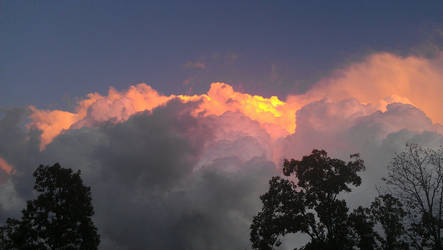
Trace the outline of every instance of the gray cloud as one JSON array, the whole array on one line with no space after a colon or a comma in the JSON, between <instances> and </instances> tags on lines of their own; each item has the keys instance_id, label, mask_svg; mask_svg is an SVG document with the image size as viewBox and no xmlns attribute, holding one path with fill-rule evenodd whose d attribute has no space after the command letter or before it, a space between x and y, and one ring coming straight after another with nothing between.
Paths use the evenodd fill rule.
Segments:
<instances>
[{"instance_id":1,"label":"gray cloud","mask_svg":"<svg viewBox=\"0 0 443 250\"><path fill-rule=\"evenodd\" d=\"M94 127L68 130L60 135L42 152L33 152L34 162L13 161L15 167L21 170L20 174L11 178L16 185L27 182L28 194L14 194L21 198L29 197L32 187L31 173L38 163L49 164L60 162L62 166L82 170L84 180L92 189L93 201L96 213L94 218L102 236L101 249L243 249L249 246L249 224L260 205L258 197L267 187L267 180L275 173L275 167L267 156L266 142L269 138L257 123L233 113L219 117L195 118L189 114L195 104L183 104L177 101L172 101L167 106L132 116L128 121L120 123L103 123ZM243 133L233 127L232 119L237 119L241 125L255 127L255 132ZM20 138L26 138L26 130L18 127L18 122L11 122L9 116L1 121L23 133ZM23 139L21 147L26 148L30 142ZM11 152L11 148L5 147L0 152ZM249 153L242 155L238 153L247 149ZM216 151L221 151L215 157L211 157ZM33 147L38 148L38 139ZM8 154L8 160L15 158ZM0 194L6 199L7 195ZM263 139L258 138L259 133Z\"/></svg>"},{"instance_id":2,"label":"gray cloud","mask_svg":"<svg viewBox=\"0 0 443 250\"><path fill-rule=\"evenodd\" d=\"M4 114L0 122L0 157L7 161L10 165L14 166L15 174L13 179L2 171L2 182L0 194L0 218L3 222L8 216L18 216L24 205L24 200L31 198L31 191L33 184L32 176L28 173L34 169L29 166L34 166L39 153L39 132L34 130L29 131L25 130L25 122L28 112L27 108L0 108L0 113Z\"/></svg>"},{"instance_id":3,"label":"gray cloud","mask_svg":"<svg viewBox=\"0 0 443 250\"><path fill-rule=\"evenodd\" d=\"M418 143L426 147L437 147L443 144L443 136L439 134L440 126L434 123L420 110L411 105L396 103L388 105L386 112L376 111L371 106L362 104L352 99L339 102L328 102L324 100L307 105L297 112L297 132L281 141L283 150L282 155L297 158L308 153L314 148L323 148L331 155L343 159L349 159L349 155L353 153L359 153L366 164L366 171L362 174L363 184L348 196L351 203L358 205L368 203L376 193L376 186L383 185L381 178L387 175L387 166L394 153L401 151L407 143Z\"/></svg>"},{"instance_id":4,"label":"gray cloud","mask_svg":"<svg viewBox=\"0 0 443 250\"><path fill-rule=\"evenodd\" d=\"M298 158L316 148L324 148L333 156L345 159L352 153L360 152L367 165L367 170L363 175L363 185L348 197L352 204L361 204L369 201L375 193L375 186L386 172L386 166L394 152L398 151L408 142L416 142L426 146L443 145L443 137L437 133L441 127L433 123L424 113L411 105L399 104L388 105L386 112L380 112L371 107L351 99L335 103L323 100L303 107L297 114L297 132L274 143L259 124L240 114L229 112L219 116L195 117L189 113L195 108L195 103L184 104L176 100L149 112L138 113L122 123L96 122L94 126L68 130L59 135L44 151L39 152L39 131L25 130L26 109L14 109L2 110L5 115L0 121L0 138L4 143L0 144L0 156L14 166L17 174L10 176L1 175L4 180L0 190L1 218L17 215L24 205L23 201L30 198L33 183L32 172L38 164L49 164L60 162L62 166L81 170L84 181L91 186L96 214L94 218L102 236L101 249L249 249L249 226L252 218L261 206L259 196L267 190L269 177L280 174L272 160L285 157Z\"/></svg>"}]
</instances>

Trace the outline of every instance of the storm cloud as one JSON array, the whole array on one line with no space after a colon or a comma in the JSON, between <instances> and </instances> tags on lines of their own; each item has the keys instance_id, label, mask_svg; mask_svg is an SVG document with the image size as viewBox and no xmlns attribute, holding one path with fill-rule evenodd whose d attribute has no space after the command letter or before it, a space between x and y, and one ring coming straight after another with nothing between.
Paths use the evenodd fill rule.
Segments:
<instances>
[{"instance_id":1,"label":"storm cloud","mask_svg":"<svg viewBox=\"0 0 443 250\"><path fill-rule=\"evenodd\" d=\"M291 96L285 101L238 92L227 84L215 83L206 95L186 96L177 95L163 96L144 83L123 91L110 90L108 96L93 94L79 102L77 109L71 112L18 108L1 108L0 131L0 157L3 163L0 167L0 219L19 215L25 201L32 198L33 170L40 164L51 164L58 162L65 168L79 169L86 184L91 186L95 214L94 219L102 238L101 249L249 249L249 226L253 217L261 207L259 196L267 190L269 177L280 174L280 166L283 158L299 158L315 148L325 149L333 156L347 160L350 154L359 152L368 167L363 174L363 184L346 198L354 205L367 204L376 193L376 185L382 185L381 179L386 173L386 167L395 152L402 150L406 143L414 142L428 147L438 147L443 144L443 128L438 119L440 112L434 106L442 101L434 93L428 101L412 95L405 84L422 80L421 71L415 71L413 66L421 67L432 73L428 87L441 86L440 75L432 60L404 58L382 54L374 56L345 70L341 78L335 75L329 80L325 80L303 96ZM374 86L385 86L385 74L405 88L403 97L393 96L391 89L384 95L379 87L366 98L363 92L338 94L350 85L350 81L368 78L377 81ZM380 80L373 77L374 72L390 72L391 67L380 62L380 58L392 61L398 69L398 78L383 73ZM420 97L426 94L426 89L420 91ZM334 90L328 95L329 88Z\"/></svg>"}]
</instances>

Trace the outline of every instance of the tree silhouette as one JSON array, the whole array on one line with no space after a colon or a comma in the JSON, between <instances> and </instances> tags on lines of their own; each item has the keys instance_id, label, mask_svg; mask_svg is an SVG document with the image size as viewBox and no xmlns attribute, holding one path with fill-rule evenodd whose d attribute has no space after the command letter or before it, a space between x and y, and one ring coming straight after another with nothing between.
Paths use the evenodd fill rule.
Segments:
<instances>
[{"instance_id":1,"label":"tree silhouette","mask_svg":"<svg viewBox=\"0 0 443 250\"><path fill-rule=\"evenodd\" d=\"M322 249L338 250L350 249L358 245L368 245L371 250L374 244L374 235L371 222L365 214L359 211L349 214L346 202L338 197L341 192L351 192L351 185L357 186L361 185L361 178L356 174L364 169L364 164L357 154L351 156L351 160L347 163L342 160L328 157L324 150L313 150L311 154L303 157L300 161L292 159L284 161L283 172L287 178L273 177L270 181L269 191L260 197L263 203L263 208L252 220L250 239L255 249L268 250L280 245L282 236L292 233L302 233L308 235L311 240L301 248L305 250ZM358 230L353 229L358 224Z\"/></svg>"},{"instance_id":2,"label":"tree silhouette","mask_svg":"<svg viewBox=\"0 0 443 250\"><path fill-rule=\"evenodd\" d=\"M424 249L441 250L443 243L442 233L443 223L443 150L434 150L411 144L403 152L396 154L388 167L389 173L385 180L387 184L387 192L376 197L369 207L359 207L350 213L345 201L338 198L341 192L351 192L351 185L357 186L361 185L361 178L356 174L364 169L363 161L356 155L351 155L351 161L347 163L341 160L329 158L324 150L313 150L311 154L299 160L284 160L283 173L286 177L273 177L270 181L269 191L260 197L263 203L263 208L254 218L251 227L250 239L254 249L269 250L281 244L281 237L287 234L300 233L308 235L311 240L300 249L306 250L321 249L353 249L370 250L379 249L383 250Z\"/></svg>"},{"instance_id":3,"label":"tree silhouette","mask_svg":"<svg viewBox=\"0 0 443 250\"><path fill-rule=\"evenodd\" d=\"M413 248L418 249L443 249L443 149L436 150L428 148L424 148L415 144L408 144L403 152L396 154L388 167L389 171L388 177L385 179L389 187L388 192L399 201L403 204L408 221L407 225L407 232Z\"/></svg>"},{"instance_id":4,"label":"tree silhouette","mask_svg":"<svg viewBox=\"0 0 443 250\"><path fill-rule=\"evenodd\" d=\"M93 207L91 203L91 195L90 188L84 185L80 176L80 171L74 172L70 169L64 169L58 163L51 166L45 166L41 165L34 171L35 183L34 188L39 194L35 200L28 201L26 207L22 212L22 217L20 220L8 218L6 225L0 228L0 247L3 249L37 250L54 249L97 249L100 239L97 230L92 221L91 217L94 213Z\"/></svg>"},{"instance_id":5,"label":"tree silhouette","mask_svg":"<svg viewBox=\"0 0 443 250\"><path fill-rule=\"evenodd\" d=\"M383 194L375 198L369 209L373 222L381 225L381 230L376 233L377 245L377 249L390 250L399 250L410 249L406 235L405 222L406 213L401 202L390 194Z\"/></svg>"}]
</instances>

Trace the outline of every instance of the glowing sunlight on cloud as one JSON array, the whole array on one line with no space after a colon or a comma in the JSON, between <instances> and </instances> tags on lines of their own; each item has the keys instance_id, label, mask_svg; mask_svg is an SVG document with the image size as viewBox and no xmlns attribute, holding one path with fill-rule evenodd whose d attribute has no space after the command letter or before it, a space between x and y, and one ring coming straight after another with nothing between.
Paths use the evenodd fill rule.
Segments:
<instances>
[{"instance_id":1,"label":"glowing sunlight on cloud","mask_svg":"<svg viewBox=\"0 0 443 250\"><path fill-rule=\"evenodd\" d=\"M376 192L375 187L386 173L386 166L393 154L410 141L434 148L443 145L443 97L443 52L434 58L402 57L385 53L370 55L362 61L353 63L316 83L309 91L300 95L288 95L285 99L261 96L236 90L231 85L220 82L212 83L207 93L191 95L163 95L144 82L123 90L110 89L106 95L92 93L78 102L73 111L43 110L34 107L8 110L0 121L0 154L0 185L0 199L8 203L7 212L18 211L27 196L22 190L32 190L30 178L36 162L46 164L60 161L64 167L81 170L86 182L91 184L97 211L96 219L103 237L103 249L178 249L183 246L190 249L208 249L217 244L217 249L243 249L248 243L250 220L260 205L258 197L266 190L270 177L280 174L281 161L286 158L299 158L317 148L325 149L329 154L345 159L352 153L360 153L366 164L365 180L360 189L353 192L353 202L368 202ZM23 129L22 124L29 113L28 129ZM173 233L175 241L163 241ZM225 245L219 245L220 238L227 239ZM196 247L192 242L201 242L202 246ZM123 230L116 225L129 225ZM143 234L150 238L137 237Z\"/></svg>"},{"instance_id":2,"label":"glowing sunlight on cloud","mask_svg":"<svg viewBox=\"0 0 443 250\"><path fill-rule=\"evenodd\" d=\"M411 56L403 57L387 53L380 53L371 55L361 62L357 62L335 72L330 76L319 81L311 90L301 95L289 95L284 101L275 96L266 97L235 91L229 84L217 82L212 83L207 93L199 95L172 95L166 96L159 93L150 86L143 83L131 86L127 90L119 91L111 88L106 96L95 93L89 94L86 99L79 102L74 112L70 112L59 110L40 110L31 106L31 122L27 127L33 127L42 131L41 140L41 149L51 142L54 138L65 130L86 127L91 127L101 122L120 122L125 121L134 114L143 111L151 111L175 98L185 102L199 102L193 112L193 116L220 116L227 112L237 112L260 124L274 140L294 133L296 129L296 112L308 104L322 100L337 102L349 99L353 99L376 110L385 111L388 104L397 103L411 104L424 112L435 123L443 124L443 97L443 52L431 59ZM352 110L341 110L341 112L352 112Z\"/></svg>"},{"instance_id":3,"label":"glowing sunlight on cloud","mask_svg":"<svg viewBox=\"0 0 443 250\"><path fill-rule=\"evenodd\" d=\"M13 171L13 167L7 163L4 159L0 157L0 169L1 169L7 173L9 174Z\"/></svg>"}]
</instances>

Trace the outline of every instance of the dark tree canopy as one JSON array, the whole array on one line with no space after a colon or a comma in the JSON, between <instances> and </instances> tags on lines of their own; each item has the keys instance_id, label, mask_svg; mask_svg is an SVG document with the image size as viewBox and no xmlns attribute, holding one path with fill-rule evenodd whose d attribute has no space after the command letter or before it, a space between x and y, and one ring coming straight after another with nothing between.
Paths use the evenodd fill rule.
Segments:
<instances>
[{"instance_id":1,"label":"dark tree canopy","mask_svg":"<svg viewBox=\"0 0 443 250\"><path fill-rule=\"evenodd\" d=\"M399 249L397 250L409 249L408 241L406 237L405 220L406 213L401 202L396 198L389 194L386 194L377 196L372 203L369 210L372 217L372 222L380 224L382 229L375 235L378 243L378 249L393 250Z\"/></svg>"},{"instance_id":2,"label":"dark tree canopy","mask_svg":"<svg viewBox=\"0 0 443 250\"><path fill-rule=\"evenodd\" d=\"M356 155L351 155L351 160L347 163L341 160L328 157L324 150L313 150L311 154L299 160L284 160L283 173L286 177L273 177L270 181L269 191L260 197L263 203L263 208L253 219L250 237L254 249L270 250L281 244L281 238L287 234L300 233L308 235L311 240L300 249L306 250L323 249L336 250L340 249L347 250L355 249L368 250L380 249L385 250L425 249L442 250L443 210L443 150L425 149L417 145L407 145L406 150L394 156L393 160L388 167L389 173L386 179L387 192L376 197L369 207L359 207L350 212L345 200L339 199L339 193L350 192L352 186L359 186L362 180L357 174L364 169L363 161Z\"/></svg>"},{"instance_id":3,"label":"dark tree canopy","mask_svg":"<svg viewBox=\"0 0 443 250\"><path fill-rule=\"evenodd\" d=\"M251 241L255 249L266 250L271 249L281 244L280 240L282 236L292 233L301 233L309 235L310 240L302 249L306 250L311 249L350 249L357 244L356 239L363 241L368 240L364 235L356 238L355 234L367 232L354 230L350 225L362 223L368 226L369 220L361 214L350 215L346 202L337 196L343 192L350 192L352 185L357 186L361 184L361 178L356 174L364 169L364 164L357 154L351 156L351 161L345 162L339 159L330 158L324 150L313 150L311 154L303 157L300 161L292 159L284 161L283 174L289 178L273 177L270 181L270 187L268 192L261 196L263 208L254 218L251 227ZM370 224L367 229L372 233Z\"/></svg>"},{"instance_id":4,"label":"dark tree canopy","mask_svg":"<svg viewBox=\"0 0 443 250\"><path fill-rule=\"evenodd\" d=\"M35 200L28 201L26 207L22 212L22 217L20 220L8 218L5 226L1 227L0 233L0 247L3 249L46 250L47 249L97 249L100 241L100 238L91 218L94 213L93 207L91 203L91 195L90 188L84 185L80 176L80 171L74 172L70 169L64 169L58 164L51 166L46 166L40 165L33 174L36 180L34 188L39 194Z\"/></svg>"}]
</instances>

